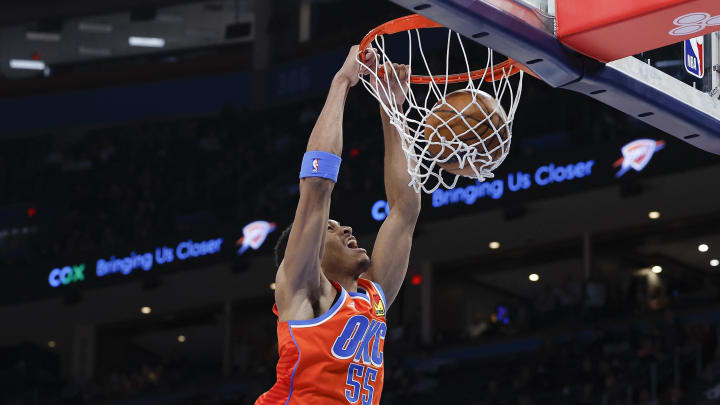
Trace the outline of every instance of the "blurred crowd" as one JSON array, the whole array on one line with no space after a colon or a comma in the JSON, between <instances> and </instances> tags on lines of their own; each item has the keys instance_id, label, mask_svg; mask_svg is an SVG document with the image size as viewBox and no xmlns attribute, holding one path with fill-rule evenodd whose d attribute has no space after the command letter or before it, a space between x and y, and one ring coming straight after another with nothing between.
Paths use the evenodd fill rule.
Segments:
<instances>
[{"instance_id":1,"label":"blurred crowd","mask_svg":"<svg viewBox=\"0 0 720 405\"><path fill-rule=\"evenodd\" d=\"M293 204L297 197L297 172L287 168L298 166L309 134L322 106L322 99L284 107L282 119L277 119L277 110L260 113L229 109L218 115L204 118L145 123L71 133L62 131L37 137L4 141L0 158L0 205L25 204L38 212L32 220L39 230L29 237L6 235L0 242L0 260L9 263L25 263L48 258L76 257L131 246L143 246L181 232L215 231L234 227L238 229L251 220L266 218L277 221L291 219ZM353 200L346 195L374 188L382 193L381 176L377 176L381 154L367 152L373 148L383 148L380 133L369 133L363 123L372 113L378 121L376 108L353 108L346 118L346 162L343 166L343 180L334 197Z\"/></svg>"},{"instance_id":2,"label":"blurred crowd","mask_svg":"<svg viewBox=\"0 0 720 405\"><path fill-rule=\"evenodd\" d=\"M648 314L618 317L593 324L573 322L561 328L501 339L482 339L459 344L423 345L403 335L402 326L391 328L385 348L386 372L382 404L435 404L447 401L460 404L483 405L585 404L590 405L660 405L681 404L708 405L720 403L720 354L717 312L684 312L681 316L672 309ZM162 358L147 356L143 361L131 361L122 369L104 371L86 384L63 383L58 375L53 376L17 361L13 370L4 370L7 382L13 383L14 389L6 390L0 398L10 405L57 404L249 404L274 382L274 365L277 359L277 347L266 340L266 351L261 344L251 348L257 355L251 366L225 377L221 376L218 369L180 357Z\"/></svg>"},{"instance_id":3,"label":"blurred crowd","mask_svg":"<svg viewBox=\"0 0 720 405\"><path fill-rule=\"evenodd\" d=\"M4 221L0 230L0 263L10 264L31 263L47 259L75 258L140 247L182 232L189 233L207 230L238 229L248 222L260 218L272 218L277 222L290 221L297 196L297 171L308 137L324 103L323 94L260 111L243 110L229 106L222 112L208 116L117 125L109 128L61 129L0 141L0 208ZM344 159L338 184L333 195L334 200L343 202L333 206L333 215L345 218L358 218L358 212L368 212L367 202L357 195L384 196L382 171L383 147L377 102L359 88L349 95L344 121ZM530 119L516 122L515 129L526 134L525 138L514 143L514 154L532 155L542 148L558 147L569 140L585 143L608 135L574 131L559 131L551 126L565 124L565 119L555 117L555 123L541 128L529 128L537 122ZM540 85L526 86L526 99L545 98ZM592 116L601 127L617 117L606 111ZM567 123L580 117L590 118L588 109L580 105L575 113L567 115ZM531 113L541 117L544 107L540 106ZM628 123L626 119L618 119L616 124Z\"/></svg>"}]
</instances>

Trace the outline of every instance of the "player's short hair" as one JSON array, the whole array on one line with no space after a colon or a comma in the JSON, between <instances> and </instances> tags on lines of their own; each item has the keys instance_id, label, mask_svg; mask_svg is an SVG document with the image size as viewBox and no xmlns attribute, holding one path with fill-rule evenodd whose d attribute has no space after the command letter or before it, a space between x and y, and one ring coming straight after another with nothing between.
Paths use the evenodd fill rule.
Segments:
<instances>
[{"instance_id":1,"label":"player's short hair","mask_svg":"<svg viewBox=\"0 0 720 405\"><path fill-rule=\"evenodd\" d=\"M290 233L292 229L292 224L285 229L284 229L275 245L274 250L274 254L276 266L278 269L284 257Z\"/></svg>"}]
</instances>

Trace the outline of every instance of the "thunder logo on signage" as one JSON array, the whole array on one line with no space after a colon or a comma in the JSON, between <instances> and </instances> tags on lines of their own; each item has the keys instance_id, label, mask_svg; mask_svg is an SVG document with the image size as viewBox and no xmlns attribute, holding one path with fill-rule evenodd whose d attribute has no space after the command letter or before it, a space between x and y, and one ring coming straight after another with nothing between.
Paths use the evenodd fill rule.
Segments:
<instances>
[{"instance_id":1,"label":"thunder logo on signage","mask_svg":"<svg viewBox=\"0 0 720 405\"><path fill-rule=\"evenodd\" d=\"M638 139L623 146L621 150L623 157L613 163L614 168L620 167L620 169L615 176L618 178L622 176L630 169L640 172L645 168L650 161L654 153L664 148L665 142L661 140L656 141L651 139Z\"/></svg>"},{"instance_id":2,"label":"thunder logo on signage","mask_svg":"<svg viewBox=\"0 0 720 405\"><path fill-rule=\"evenodd\" d=\"M243 236L237 240L236 244L240 246L237 252L238 255L242 255L249 248L256 250L260 248L266 239L268 234L274 231L276 227L276 223L259 220L260 221L255 221L243 227ZM316 165L314 161L312 165Z\"/></svg>"}]
</instances>

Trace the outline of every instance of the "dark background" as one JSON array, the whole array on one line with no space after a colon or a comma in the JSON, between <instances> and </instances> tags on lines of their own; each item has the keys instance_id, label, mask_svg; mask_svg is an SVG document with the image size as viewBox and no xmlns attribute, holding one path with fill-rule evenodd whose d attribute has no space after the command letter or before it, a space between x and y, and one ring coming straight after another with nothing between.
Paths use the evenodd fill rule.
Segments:
<instances>
[{"instance_id":1,"label":"dark background","mask_svg":"<svg viewBox=\"0 0 720 405\"><path fill-rule=\"evenodd\" d=\"M289 1L76 1L68 4L35 0L9 0L0 5L0 375L0 404L250 404L273 383L277 352L272 288L275 270L270 251L281 231L291 223L298 197L297 168L332 77L348 52L372 27L409 12L385 1L350 2L329 0ZM711 389L720 383L717 355L718 294L720 202L717 158L593 101L528 78L514 126L512 152L495 174L498 180L520 171L532 174L539 166L595 161L591 177L506 193L501 198L433 207L431 196L424 196L406 283L388 315L384 404L451 402L473 404L715 404ZM331 217L352 226L361 246L369 248L381 223L371 217L372 204L383 199L381 130L377 104L360 85L349 93L345 115L343 164L333 198ZM196 242L223 237L219 253L98 278L94 271L98 259L122 258L191 240ZM666 142L644 170L615 178L621 146L641 137ZM276 224L262 248L238 254L244 226L258 219ZM47 279L53 270L84 264L84 279L53 288ZM164 37L164 48L128 47L128 35ZM44 71L10 70L10 59L45 61ZM672 62L677 48L657 53ZM432 38L427 46L442 51Z\"/></svg>"}]
</instances>

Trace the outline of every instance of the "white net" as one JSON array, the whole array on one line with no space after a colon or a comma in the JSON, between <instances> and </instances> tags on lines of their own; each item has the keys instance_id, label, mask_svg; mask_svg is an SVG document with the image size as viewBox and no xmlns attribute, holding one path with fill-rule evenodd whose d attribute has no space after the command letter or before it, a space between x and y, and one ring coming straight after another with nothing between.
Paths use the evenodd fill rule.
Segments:
<instances>
[{"instance_id":1,"label":"white net","mask_svg":"<svg viewBox=\"0 0 720 405\"><path fill-rule=\"evenodd\" d=\"M521 95L523 72L513 76L510 66L493 70L495 55L491 49L487 49L486 65L481 77L470 79L458 86L448 83L450 77L459 76L450 74L451 47L464 58L464 67L469 79L471 72L468 56L460 35L448 30L444 66L444 75L434 77L422 46L420 29L407 31L409 44L408 59L409 70L413 72L413 51L417 46L415 58L422 65L414 69L419 71L426 70L428 74L423 84L409 84L409 74L401 96L405 96L405 103L400 103L390 86L393 80L398 83L402 75L398 74L399 66L393 64L385 46L385 35L377 35L369 46L377 51L377 63L357 61L367 68L371 73L360 78L364 86L380 103L401 137L411 179L409 185L417 192L431 193L441 186L449 189L454 188L461 176L473 178L479 181L494 177L493 172L502 162L509 152L512 136L512 125Z\"/></svg>"}]
</instances>

